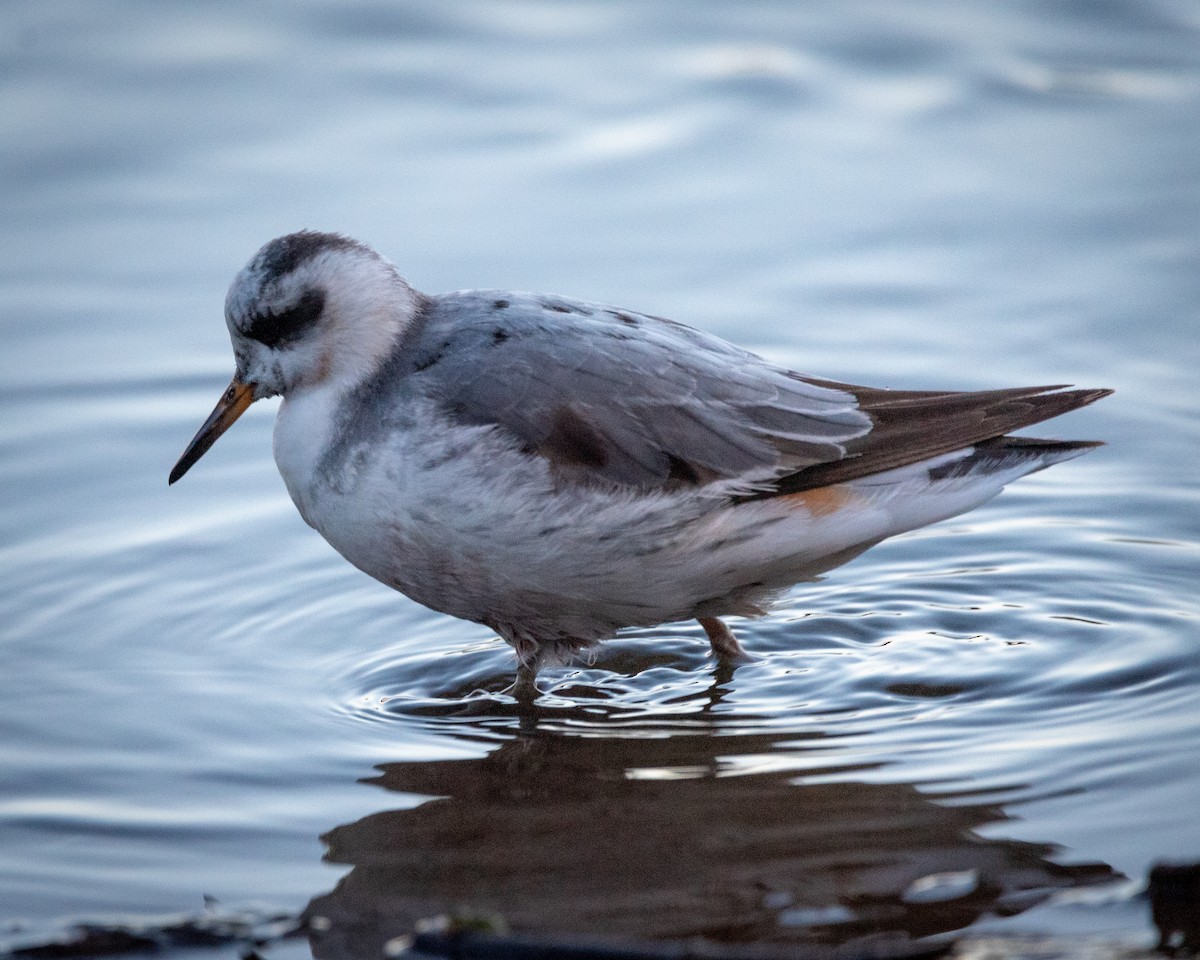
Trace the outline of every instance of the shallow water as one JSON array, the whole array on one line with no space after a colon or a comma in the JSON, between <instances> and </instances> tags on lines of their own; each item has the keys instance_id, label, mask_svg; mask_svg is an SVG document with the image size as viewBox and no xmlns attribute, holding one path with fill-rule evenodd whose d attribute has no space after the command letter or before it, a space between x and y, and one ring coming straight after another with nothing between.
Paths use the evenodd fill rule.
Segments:
<instances>
[{"instance_id":1,"label":"shallow water","mask_svg":"<svg viewBox=\"0 0 1200 960\"><path fill-rule=\"evenodd\" d=\"M510 3L450 4L9 4L0 12L4 229L0 234L0 483L0 932L21 943L82 917L141 918L255 904L323 919L310 935L317 957L368 956L419 918L461 907L500 912L518 930L839 942L878 931L1033 930L1151 936L1135 883L1157 859L1200 860L1200 650L1197 368L1200 364L1200 13L1187 1L1003 5ZM731 671L716 669L694 624L631 632L587 663L546 672L532 711L503 696L514 662L488 630L429 613L347 567L294 513L270 458L271 409L255 407L180 485L167 490L166 473L226 383L232 365L220 310L227 281L263 240L301 226L341 230L375 244L426 291L478 286L558 291L682 319L810 373L897 387L981 387L1066 381L1118 388L1116 396L1052 425L1050 434L1108 440L1101 451L1022 481L976 513L887 542L819 583L795 589L775 617L739 628L756 661Z\"/></svg>"}]
</instances>

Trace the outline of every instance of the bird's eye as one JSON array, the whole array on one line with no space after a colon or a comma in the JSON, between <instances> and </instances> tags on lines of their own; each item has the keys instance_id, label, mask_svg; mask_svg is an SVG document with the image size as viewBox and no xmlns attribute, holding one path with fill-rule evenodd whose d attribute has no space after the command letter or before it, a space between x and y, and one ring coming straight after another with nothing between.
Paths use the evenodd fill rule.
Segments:
<instances>
[{"instance_id":1,"label":"bird's eye","mask_svg":"<svg viewBox=\"0 0 1200 960\"><path fill-rule=\"evenodd\" d=\"M301 337L319 318L323 310L325 295L321 290L307 290L294 305L278 313L258 312L252 315L244 331L244 335L269 347L283 346Z\"/></svg>"}]
</instances>

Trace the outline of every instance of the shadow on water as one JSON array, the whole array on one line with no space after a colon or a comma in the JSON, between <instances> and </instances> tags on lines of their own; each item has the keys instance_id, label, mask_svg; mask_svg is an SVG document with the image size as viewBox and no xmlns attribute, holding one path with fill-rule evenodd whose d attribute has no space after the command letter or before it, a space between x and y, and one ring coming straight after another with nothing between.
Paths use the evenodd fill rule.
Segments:
<instances>
[{"instance_id":1,"label":"shadow on water","mask_svg":"<svg viewBox=\"0 0 1200 960\"><path fill-rule=\"evenodd\" d=\"M732 944L849 943L863 937L919 938L960 930L986 914L1015 915L1041 902L1057 890L1119 879L1106 864L1061 865L1052 844L986 838L979 828L1010 819L1000 805L978 794L926 792L915 784L862 782L878 764L813 764L832 739L823 733L753 729L762 718L719 714L726 676L717 675L711 688L692 697L693 713L654 720L609 702L598 712L575 686L576 702L554 694L524 705L504 696L476 695L469 718L451 701L404 705L395 718L487 745L487 755L475 758L380 764L368 783L395 793L428 798L414 806L378 812L325 833L328 861L352 867L332 891L311 900L304 917L316 958L377 956L422 919L449 913L500 916L514 933L674 940L697 937Z\"/></svg>"}]
</instances>

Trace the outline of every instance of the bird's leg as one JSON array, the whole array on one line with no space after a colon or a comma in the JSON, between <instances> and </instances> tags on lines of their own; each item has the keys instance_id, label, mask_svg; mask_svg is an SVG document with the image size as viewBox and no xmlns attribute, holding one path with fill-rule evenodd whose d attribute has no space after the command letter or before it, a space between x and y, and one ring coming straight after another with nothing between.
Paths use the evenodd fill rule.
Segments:
<instances>
[{"instance_id":1,"label":"bird's leg","mask_svg":"<svg viewBox=\"0 0 1200 960\"><path fill-rule=\"evenodd\" d=\"M536 684L537 668L536 664L527 664L519 661L514 681L499 692L504 696L510 696L522 703L532 703L540 694Z\"/></svg>"},{"instance_id":2,"label":"bird's leg","mask_svg":"<svg viewBox=\"0 0 1200 960\"><path fill-rule=\"evenodd\" d=\"M719 619L715 617L699 617L698 621L705 631L710 642L714 654L721 662L742 662L752 659L742 647L732 631Z\"/></svg>"},{"instance_id":3,"label":"bird's leg","mask_svg":"<svg viewBox=\"0 0 1200 960\"><path fill-rule=\"evenodd\" d=\"M516 676L514 687L516 691L537 693L536 681L538 665L536 661L532 663L520 663L517 668Z\"/></svg>"},{"instance_id":4,"label":"bird's leg","mask_svg":"<svg viewBox=\"0 0 1200 960\"><path fill-rule=\"evenodd\" d=\"M531 703L540 695L535 682L538 670L545 657L545 651L540 644L524 634L513 635L506 631L496 631L513 647L516 654L517 666L516 676L513 683L501 691L502 695L512 696L520 702Z\"/></svg>"},{"instance_id":5,"label":"bird's leg","mask_svg":"<svg viewBox=\"0 0 1200 960\"><path fill-rule=\"evenodd\" d=\"M512 696L521 706L529 706L541 695L536 684L537 669L535 665L520 663L517 668L516 676L514 682L501 691L501 695Z\"/></svg>"}]
</instances>

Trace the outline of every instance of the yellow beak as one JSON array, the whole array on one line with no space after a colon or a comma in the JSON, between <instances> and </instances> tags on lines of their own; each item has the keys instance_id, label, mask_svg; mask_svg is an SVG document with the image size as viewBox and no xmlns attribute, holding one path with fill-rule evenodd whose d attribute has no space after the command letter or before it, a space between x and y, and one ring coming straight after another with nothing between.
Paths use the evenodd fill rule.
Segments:
<instances>
[{"instance_id":1,"label":"yellow beak","mask_svg":"<svg viewBox=\"0 0 1200 960\"><path fill-rule=\"evenodd\" d=\"M243 383L235 376L210 415L186 449L169 475L169 484L173 484L185 474L191 467L242 414L254 400L254 383Z\"/></svg>"}]
</instances>

